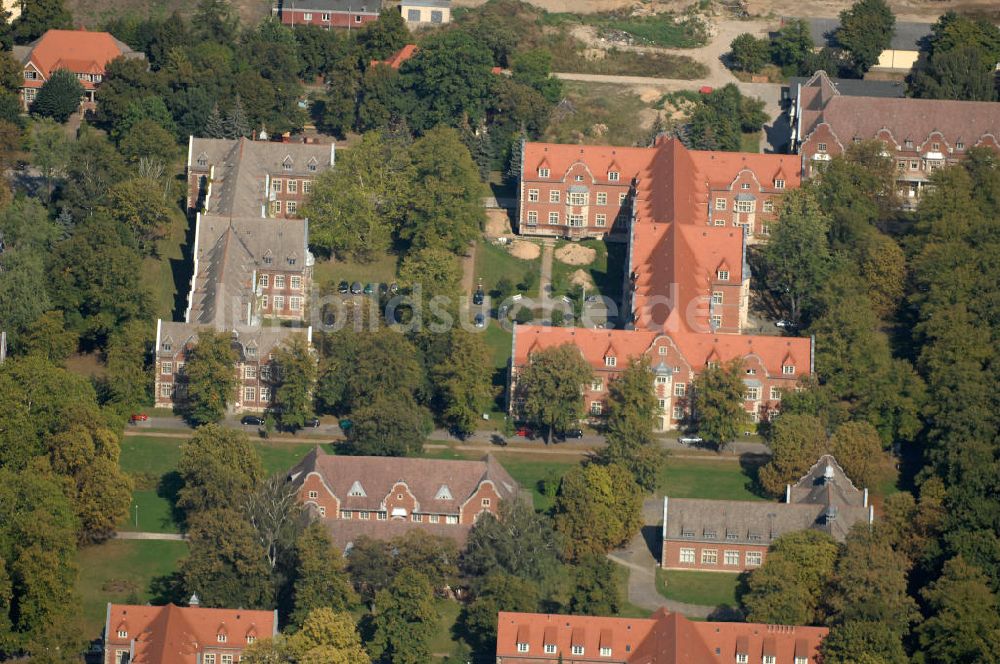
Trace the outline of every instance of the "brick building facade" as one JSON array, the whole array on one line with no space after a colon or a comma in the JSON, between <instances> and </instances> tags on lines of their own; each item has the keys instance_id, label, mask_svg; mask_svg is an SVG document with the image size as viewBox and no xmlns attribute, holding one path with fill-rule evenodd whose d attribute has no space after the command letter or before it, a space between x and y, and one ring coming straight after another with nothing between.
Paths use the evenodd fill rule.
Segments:
<instances>
[{"instance_id":1,"label":"brick building facade","mask_svg":"<svg viewBox=\"0 0 1000 664\"><path fill-rule=\"evenodd\" d=\"M107 604L103 664L232 664L240 661L245 648L260 639L272 638L278 634L277 611L203 608L197 605L197 598L193 597L191 606L185 607L169 604L163 606Z\"/></svg>"},{"instance_id":2,"label":"brick building facade","mask_svg":"<svg viewBox=\"0 0 1000 664\"><path fill-rule=\"evenodd\" d=\"M475 521L485 512L496 514L501 502L519 499L520 487L490 454L480 461L462 461L407 458L339 456L326 454L318 446L288 473L288 479L295 485L301 503L312 508L313 515L327 527L333 539L342 550L348 550L355 539L363 535L380 539L388 539L414 529L449 537L463 543Z\"/></svg>"},{"instance_id":3,"label":"brick building facade","mask_svg":"<svg viewBox=\"0 0 1000 664\"><path fill-rule=\"evenodd\" d=\"M350 30L361 28L378 18L382 0L278 0L271 13L277 17L282 24L290 26L313 25L326 29L337 28Z\"/></svg>"},{"instance_id":4,"label":"brick building facade","mask_svg":"<svg viewBox=\"0 0 1000 664\"><path fill-rule=\"evenodd\" d=\"M320 173L332 167L335 161L335 147L333 143L258 141L242 138L233 140L189 137L187 164L187 208L191 214L202 212L218 215L245 217L297 218L312 189L313 182Z\"/></svg>"},{"instance_id":5,"label":"brick building facade","mask_svg":"<svg viewBox=\"0 0 1000 664\"><path fill-rule=\"evenodd\" d=\"M872 522L874 514L868 499L868 490L856 488L832 455L824 455L796 484L787 486L785 503L664 498L662 535L663 543L661 566L670 569L690 569L706 571L741 572L755 569L764 563L769 548L775 539L786 533L812 529L819 530L842 542L853 525L859 522Z\"/></svg>"},{"instance_id":6,"label":"brick building facade","mask_svg":"<svg viewBox=\"0 0 1000 664\"><path fill-rule=\"evenodd\" d=\"M696 622L661 608L648 618L626 618L503 612L498 613L496 664L590 664L598 661L613 664L815 664L820 661L819 648L829 628L730 622Z\"/></svg>"},{"instance_id":7,"label":"brick building facade","mask_svg":"<svg viewBox=\"0 0 1000 664\"><path fill-rule=\"evenodd\" d=\"M610 384L627 368L630 358L646 356L653 373L652 388L657 396L659 411L655 428L659 431L678 429L690 418L694 379L710 364L741 360L745 386L744 407L755 421L766 420L770 413L780 408L782 394L796 388L801 377L811 373L812 340L805 338L654 332L643 330L605 330L517 325L513 334L510 386L512 396L511 411L517 415L519 408L517 386L519 374L530 364L532 353L567 343L576 346L593 371L594 379L582 389L585 410L591 418L599 418L607 413Z\"/></svg>"},{"instance_id":8,"label":"brick building facade","mask_svg":"<svg viewBox=\"0 0 1000 664\"><path fill-rule=\"evenodd\" d=\"M886 154L895 160L898 192L906 206L915 205L934 171L963 160L972 147L987 147L1000 152L1000 113L997 103L947 100L850 96L841 94L825 72L819 71L801 88L796 107L792 111L792 144L799 156L802 176L809 177L821 172L832 157L843 154L852 142L876 138L884 144Z\"/></svg>"}]
</instances>

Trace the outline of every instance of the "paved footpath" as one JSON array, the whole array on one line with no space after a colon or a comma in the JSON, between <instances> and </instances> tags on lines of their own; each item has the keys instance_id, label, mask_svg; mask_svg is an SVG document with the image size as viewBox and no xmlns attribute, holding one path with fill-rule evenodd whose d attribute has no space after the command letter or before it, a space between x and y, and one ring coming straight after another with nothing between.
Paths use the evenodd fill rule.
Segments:
<instances>
[{"instance_id":1,"label":"paved footpath","mask_svg":"<svg viewBox=\"0 0 1000 664\"><path fill-rule=\"evenodd\" d=\"M166 533L146 532L139 532L119 531L114 534L114 539L129 540L151 540L174 541L187 541L187 535L181 534Z\"/></svg>"},{"instance_id":2,"label":"paved footpath","mask_svg":"<svg viewBox=\"0 0 1000 664\"><path fill-rule=\"evenodd\" d=\"M610 560L627 568L629 576L627 590L629 602L652 612L662 607L672 612L680 613L690 618L707 618L716 608L711 606L689 604L667 599L658 592L656 586L656 571L658 563L651 550L646 535L652 540L658 540L662 515L662 499L652 497L645 500L643 506L643 530L635 535L626 547L608 554Z\"/></svg>"}]
</instances>

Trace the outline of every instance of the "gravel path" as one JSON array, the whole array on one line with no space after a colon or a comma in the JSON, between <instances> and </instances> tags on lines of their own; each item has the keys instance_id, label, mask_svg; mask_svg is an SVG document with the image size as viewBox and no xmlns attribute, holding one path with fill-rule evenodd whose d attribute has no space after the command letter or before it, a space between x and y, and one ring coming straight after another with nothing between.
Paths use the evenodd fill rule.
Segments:
<instances>
[{"instance_id":1,"label":"gravel path","mask_svg":"<svg viewBox=\"0 0 1000 664\"><path fill-rule=\"evenodd\" d=\"M183 534L162 533L148 532L135 532L119 531L114 534L114 539L129 540L151 540L174 541L187 541L187 536Z\"/></svg>"}]
</instances>

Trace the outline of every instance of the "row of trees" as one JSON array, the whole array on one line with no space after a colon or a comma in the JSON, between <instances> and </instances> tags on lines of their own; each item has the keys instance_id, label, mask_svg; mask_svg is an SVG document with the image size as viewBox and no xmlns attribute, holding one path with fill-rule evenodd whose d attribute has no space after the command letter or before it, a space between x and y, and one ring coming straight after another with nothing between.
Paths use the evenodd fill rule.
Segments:
<instances>
[{"instance_id":1,"label":"row of trees","mask_svg":"<svg viewBox=\"0 0 1000 664\"><path fill-rule=\"evenodd\" d=\"M833 36L838 48L825 46L816 52L807 19L789 19L772 38L759 38L747 32L736 37L730 45L730 60L734 69L750 72L760 72L765 65L772 64L782 69L785 75L808 76L821 69L833 76L841 75L860 78L878 61L882 52L889 47L895 30L895 18L885 0L857 0L852 6L840 12L840 25Z\"/></svg>"}]
</instances>

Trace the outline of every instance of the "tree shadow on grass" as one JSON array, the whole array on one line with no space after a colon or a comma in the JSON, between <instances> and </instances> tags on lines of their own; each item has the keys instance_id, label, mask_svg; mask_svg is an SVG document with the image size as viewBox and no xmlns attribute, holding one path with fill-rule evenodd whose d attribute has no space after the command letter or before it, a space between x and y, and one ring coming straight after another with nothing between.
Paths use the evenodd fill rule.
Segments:
<instances>
[{"instance_id":1,"label":"tree shadow on grass","mask_svg":"<svg viewBox=\"0 0 1000 664\"><path fill-rule=\"evenodd\" d=\"M177 471L172 471L165 474L161 477L157 486L157 496L166 500L170 503L171 512L171 516L174 522L179 525L183 525L186 520L186 516L183 510L178 507L178 495L180 490L183 485L183 480Z\"/></svg>"},{"instance_id":2,"label":"tree shadow on grass","mask_svg":"<svg viewBox=\"0 0 1000 664\"><path fill-rule=\"evenodd\" d=\"M739 461L742 471L748 479L744 487L752 493L763 498L771 499L772 497L761 485L759 479L759 470L770 458L768 454L748 453L740 454Z\"/></svg>"}]
</instances>

